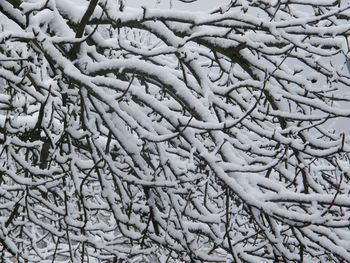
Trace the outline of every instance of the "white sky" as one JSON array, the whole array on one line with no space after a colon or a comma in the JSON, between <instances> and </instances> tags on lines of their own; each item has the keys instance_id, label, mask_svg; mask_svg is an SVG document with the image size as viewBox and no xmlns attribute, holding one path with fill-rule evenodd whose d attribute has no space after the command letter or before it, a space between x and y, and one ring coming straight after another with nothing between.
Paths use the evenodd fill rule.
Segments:
<instances>
[{"instance_id":1,"label":"white sky","mask_svg":"<svg viewBox=\"0 0 350 263\"><path fill-rule=\"evenodd\" d=\"M171 7L174 9L183 10L190 10L201 11L210 10L223 5L231 1L227 0L198 0L192 3L184 3L178 0L125 0L125 4L128 6L135 7L139 7L147 5L148 7L159 8L167 8L167 9Z\"/></svg>"},{"instance_id":2,"label":"white sky","mask_svg":"<svg viewBox=\"0 0 350 263\"><path fill-rule=\"evenodd\" d=\"M136 7L146 6L152 8L168 9L170 8L180 10L185 10L190 11L188 10L199 11L209 11L218 7L226 4L230 2L230 0L198 0L191 3L184 3L178 0L125 0L124 2L126 6L133 7L138 8ZM346 134L350 134L350 120L347 118L340 118L335 120L327 122L326 126L334 128L341 132L345 132ZM341 85L340 92L350 93L350 88L343 85ZM339 62L339 65L342 66L344 65L344 57L340 58L336 58L336 62ZM345 108L350 106L348 105L343 104ZM345 66L345 70L347 70Z\"/></svg>"}]
</instances>

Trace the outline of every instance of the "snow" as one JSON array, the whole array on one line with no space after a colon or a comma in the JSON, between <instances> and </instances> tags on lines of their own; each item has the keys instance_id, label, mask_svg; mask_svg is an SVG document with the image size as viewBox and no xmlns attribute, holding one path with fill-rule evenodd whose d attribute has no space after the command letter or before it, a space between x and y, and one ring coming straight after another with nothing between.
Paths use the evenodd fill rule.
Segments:
<instances>
[{"instance_id":1,"label":"snow","mask_svg":"<svg viewBox=\"0 0 350 263\"><path fill-rule=\"evenodd\" d=\"M122 258L131 262L154 262L158 259L171 262L204 261L208 262L243 261L255 262L300 261L319 262L330 260L350 260L349 231L349 132L330 129L329 122L350 118L348 91L344 90L350 85L349 73L344 70L347 54L347 41L349 5L342 2L339 7L331 1L294 0L290 1L213 1L205 7L199 1L190 5L176 1L163 1L149 4L132 1L99 1L80 38L76 38L76 30L89 5L87 0L37 1L25 0L18 9L5 1L0 2L0 132L0 245L7 259L14 253L22 261L61 261L83 262L114 261Z\"/></svg>"}]
</instances>

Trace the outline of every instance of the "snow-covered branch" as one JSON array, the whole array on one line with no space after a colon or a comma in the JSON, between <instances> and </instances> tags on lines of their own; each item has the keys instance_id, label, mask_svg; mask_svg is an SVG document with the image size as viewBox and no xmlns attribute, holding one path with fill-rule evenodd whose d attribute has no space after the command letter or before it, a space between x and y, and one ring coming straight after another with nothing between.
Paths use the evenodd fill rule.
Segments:
<instances>
[{"instance_id":1,"label":"snow-covered branch","mask_svg":"<svg viewBox=\"0 0 350 263\"><path fill-rule=\"evenodd\" d=\"M349 160L350 142L348 133L330 125L350 118L348 87L350 83L350 75L345 66L349 50L348 40L350 5L336 1L295 0L291 1L236 0L206 12L123 6L123 1L25 0L0 0L0 185L0 258L5 262L151 262L350 262L349 216Z\"/></svg>"}]
</instances>

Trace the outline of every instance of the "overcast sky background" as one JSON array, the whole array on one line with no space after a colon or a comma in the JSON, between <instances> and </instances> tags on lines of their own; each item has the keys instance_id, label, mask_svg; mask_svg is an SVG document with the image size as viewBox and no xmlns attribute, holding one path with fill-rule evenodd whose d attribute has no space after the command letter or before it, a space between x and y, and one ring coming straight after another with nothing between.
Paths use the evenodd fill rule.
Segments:
<instances>
[{"instance_id":1,"label":"overcast sky background","mask_svg":"<svg viewBox=\"0 0 350 263\"><path fill-rule=\"evenodd\" d=\"M229 3L231 0L198 0L191 3L184 3L178 0L125 0L124 2L126 6L138 8L142 6L146 6L150 8L156 8L167 9L171 8L175 10L184 10L189 11L193 10L194 12L199 11L205 11L207 12L211 10L219 7ZM329 121L327 124L328 127L333 127L340 132L345 132L346 134L350 134L350 118L340 118L335 121ZM344 67L343 71L344 70L348 72L348 68L344 65L345 59L343 55L338 55L334 60L339 67ZM350 94L350 87L340 85L340 92ZM350 107L349 104L343 104L342 107ZM7 18L0 16L0 24L4 18L5 19Z\"/></svg>"},{"instance_id":2,"label":"overcast sky background","mask_svg":"<svg viewBox=\"0 0 350 263\"><path fill-rule=\"evenodd\" d=\"M209 11L213 9L229 3L231 0L198 0L191 3L184 3L178 0L147 0L146 4L144 0L125 0L125 5L131 7L137 7L146 6L152 8L161 8L167 9L171 8L177 10L184 10L188 11L193 10L194 12L199 11ZM327 126L334 128L340 132L345 132L346 134L350 134L350 119L346 118L339 118L339 119L332 121L327 122ZM345 60L343 55L339 55L335 60L337 65L345 68L342 70L349 71L345 65ZM345 93L350 93L350 87L339 84L340 86L340 92ZM343 107L350 107L349 105L343 105Z\"/></svg>"},{"instance_id":3,"label":"overcast sky background","mask_svg":"<svg viewBox=\"0 0 350 263\"><path fill-rule=\"evenodd\" d=\"M205 11L210 10L218 7L230 2L229 0L200 0L190 3L184 3L178 0L147 0L147 4L146 1L142 0L125 0L125 4L128 6L137 7L146 6L156 8L168 8L172 7L174 9L180 10L184 10Z\"/></svg>"}]
</instances>

